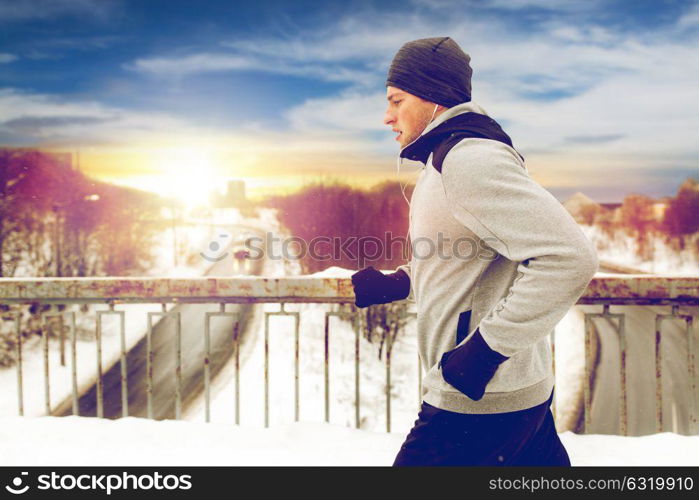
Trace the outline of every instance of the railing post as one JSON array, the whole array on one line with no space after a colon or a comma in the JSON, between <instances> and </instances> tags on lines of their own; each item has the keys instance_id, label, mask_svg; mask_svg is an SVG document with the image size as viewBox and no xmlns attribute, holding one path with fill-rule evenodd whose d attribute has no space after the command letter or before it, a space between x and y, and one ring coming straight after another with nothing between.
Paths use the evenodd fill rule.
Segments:
<instances>
[{"instance_id":1,"label":"railing post","mask_svg":"<svg viewBox=\"0 0 699 500\"><path fill-rule=\"evenodd\" d=\"M620 399L620 425L621 435L625 436L628 435L628 419L627 396L627 376L626 353L627 355L626 345L625 314L617 315L618 321L618 334L620 346L620 384L621 388Z\"/></svg>"},{"instance_id":2,"label":"railing post","mask_svg":"<svg viewBox=\"0 0 699 500\"><path fill-rule=\"evenodd\" d=\"M592 358L591 360L591 332L593 324L593 318L607 319L612 326L617 320L616 331L620 344L620 406L619 417L620 433L627 436L627 406L626 383L626 364L625 327L624 314L613 314L609 312L610 304L604 304L602 313L595 314L591 313L585 313L585 369L584 392L584 432L589 434L591 427L591 405L592 393L590 383Z\"/></svg>"},{"instance_id":3,"label":"railing post","mask_svg":"<svg viewBox=\"0 0 699 500\"><path fill-rule=\"evenodd\" d=\"M334 313L330 312L326 312L324 318L324 419L326 423L329 422L330 403L329 390L329 322L330 316Z\"/></svg>"},{"instance_id":4,"label":"railing post","mask_svg":"<svg viewBox=\"0 0 699 500\"><path fill-rule=\"evenodd\" d=\"M264 424L265 428L269 427L269 317L269 313L265 311L264 350Z\"/></svg>"},{"instance_id":5,"label":"railing post","mask_svg":"<svg viewBox=\"0 0 699 500\"><path fill-rule=\"evenodd\" d=\"M386 405L386 432L391 433L391 362L392 340L391 328L390 327L386 333Z\"/></svg>"},{"instance_id":6,"label":"railing post","mask_svg":"<svg viewBox=\"0 0 699 500\"><path fill-rule=\"evenodd\" d=\"M235 362L235 421L236 425L240 425L240 342L239 329L240 323L237 321L234 325L234 350Z\"/></svg>"},{"instance_id":7,"label":"railing post","mask_svg":"<svg viewBox=\"0 0 699 500\"><path fill-rule=\"evenodd\" d=\"M77 366L77 337L76 316L75 312L71 312L71 370L72 392L72 411L74 416L79 416L79 400L78 389Z\"/></svg>"},{"instance_id":8,"label":"railing post","mask_svg":"<svg viewBox=\"0 0 699 500\"><path fill-rule=\"evenodd\" d=\"M237 343L237 330L239 322L239 314L236 312L226 312L226 303L219 303L219 312L205 312L205 323L204 338L205 342L204 365L205 403L205 421L210 422L211 409L210 408L211 401L210 392L210 373L211 353L210 340L211 318L218 317L228 317L235 318L234 327L234 342ZM236 395L236 424L239 424L239 416L237 410L238 404L238 400ZM236 382L238 375L236 365ZM236 344L236 348L235 356L238 356Z\"/></svg>"},{"instance_id":9,"label":"railing post","mask_svg":"<svg viewBox=\"0 0 699 500\"><path fill-rule=\"evenodd\" d=\"M356 306L353 306L353 316L357 322L355 330L355 427L360 429L360 410L361 406L360 391L360 330L362 327L361 319L357 310ZM369 312L369 307L367 307L365 311L365 320L368 316Z\"/></svg>"},{"instance_id":10,"label":"railing post","mask_svg":"<svg viewBox=\"0 0 699 500\"><path fill-rule=\"evenodd\" d=\"M584 433L590 433L591 415L591 389L590 385L591 369L591 335L590 330L592 326L591 315L586 313L584 316L584 359L584 381L583 385L584 391Z\"/></svg>"},{"instance_id":11,"label":"railing post","mask_svg":"<svg viewBox=\"0 0 699 500\"><path fill-rule=\"evenodd\" d=\"M299 325L300 319L300 315L297 313L294 317L295 328L294 331L294 350L295 354L294 373L294 378L295 386L294 384L295 406L295 421L299 422L300 414L300 329Z\"/></svg>"},{"instance_id":12,"label":"railing post","mask_svg":"<svg viewBox=\"0 0 699 500\"><path fill-rule=\"evenodd\" d=\"M688 364L688 374L690 381L690 395L689 430L690 434L695 434L698 432L696 426L697 419L696 412L696 373L695 368L694 345L693 316L687 314L687 330Z\"/></svg>"},{"instance_id":13,"label":"railing post","mask_svg":"<svg viewBox=\"0 0 699 500\"><path fill-rule=\"evenodd\" d=\"M664 425L662 383L662 348L661 344L662 334L662 323L666 320L681 320L685 322L685 336L687 340L687 368L690 388L688 417L689 419L688 426L691 434L695 431L694 424L696 420L695 411L695 374L693 344L693 316L680 314L678 305L673 303L670 314L657 314L655 320L655 357L656 379L656 432L663 432Z\"/></svg>"},{"instance_id":14,"label":"railing post","mask_svg":"<svg viewBox=\"0 0 699 500\"><path fill-rule=\"evenodd\" d=\"M98 418L103 418L103 393L102 370L102 345L101 314L102 311L97 311L96 322L96 368L97 372L96 391L96 395L97 399L96 404L96 414Z\"/></svg>"},{"instance_id":15,"label":"railing post","mask_svg":"<svg viewBox=\"0 0 699 500\"><path fill-rule=\"evenodd\" d=\"M182 358L181 353L182 345L181 322L181 317L179 312L175 312L176 322L176 362L175 375L176 379L175 394L175 419L180 421L182 406Z\"/></svg>"},{"instance_id":16,"label":"railing post","mask_svg":"<svg viewBox=\"0 0 699 500\"><path fill-rule=\"evenodd\" d=\"M48 322L50 318L56 316L55 314L42 314L43 319L42 322L42 342L44 373L44 384L45 406L45 412L48 417L51 413L50 382L50 370L49 347L49 331ZM61 326L62 328L62 321Z\"/></svg>"},{"instance_id":17,"label":"railing post","mask_svg":"<svg viewBox=\"0 0 699 500\"><path fill-rule=\"evenodd\" d=\"M661 327L662 319L661 315L657 315L655 319L655 345L655 364L656 386L655 400L656 402L656 432L662 432L663 426L663 416L662 377L662 360L661 337Z\"/></svg>"},{"instance_id":18,"label":"railing post","mask_svg":"<svg viewBox=\"0 0 699 500\"><path fill-rule=\"evenodd\" d=\"M294 409L295 421L299 421L300 405L300 392L299 384L300 370L299 366L300 336L300 313L297 311L285 311L285 302L280 302L280 311L276 312L265 312L265 366L264 370L265 374L265 427L269 427L269 318L272 316L292 316L294 319L294 354L295 358L294 367Z\"/></svg>"},{"instance_id":19,"label":"railing post","mask_svg":"<svg viewBox=\"0 0 699 500\"><path fill-rule=\"evenodd\" d=\"M161 311L156 312L152 311L147 313L148 321L148 328L146 333L147 355L146 361L147 383L147 415L149 419L154 419L153 397L154 393L153 374L154 361L153 342L153 318L159 317L164 320L169 317L173 317L176 325L175 334L175 418L179 419L181 415L181 386L182 382L181 375L181 320L179 311L168 311L166 302L161 302Z\"/></svg>"},{"instance_id":20,"label":"railing post","mask_svg":"<svg viewBox=\"0 0 699 500\"><path fill-rule=\"evenodd\" d=\"M97 373L98 377L97 384L97 417L104 417L104 392L102 366L102 316L107 315L117 315L120 319L120 371L121 393L122 417L128 416L128 374L126 354L125 327L125 311L114 311L115 302L109 301L109 310L105 311L96 311L97 333Z\"/></svg>"},{"instance_id":21,"label":"railing post","mask_svg":"<svg viewBox=\"0 0 699 500\"><path fill-rule=\"evenodd\" d=\"M16 370L18 405L18 412L19 416L24 416L23 375L22 350L21 312L18 311L15 317L16 356L17 356Z\"/></svg>"},{"instance_id":22,"label":"railing post","mask_svg":"<svg viewBox=\"0 0 699 500\"><path fill-rule=\"evenodd\" d=\"M59 357L61 366L65 366L65 330L63 322L63 315L61 314L59 315L60 319L59 342L59 352L60 356Z\"/></svg>"}]
</instances>

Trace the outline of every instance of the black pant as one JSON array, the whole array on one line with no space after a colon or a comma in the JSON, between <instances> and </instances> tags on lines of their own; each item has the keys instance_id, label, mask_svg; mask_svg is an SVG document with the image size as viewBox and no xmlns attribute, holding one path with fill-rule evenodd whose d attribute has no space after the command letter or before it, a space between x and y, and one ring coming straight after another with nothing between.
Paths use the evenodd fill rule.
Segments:
<instances>
[{"instance_id":1,"label":"black pant","mask_svg":"<svg viewBox=\"0 0 699 500\"><path fill-rule=\"evenodd\" d=\"M540 405L527 409L513 412L490 414L461 414L440 409L423 402L417 419L394 461L394 466L463 466L468 465L501 466L571 466L570 459L557 434L550 406L553 398L553 390L548 400Z\"/></svg>"}]
</instances>

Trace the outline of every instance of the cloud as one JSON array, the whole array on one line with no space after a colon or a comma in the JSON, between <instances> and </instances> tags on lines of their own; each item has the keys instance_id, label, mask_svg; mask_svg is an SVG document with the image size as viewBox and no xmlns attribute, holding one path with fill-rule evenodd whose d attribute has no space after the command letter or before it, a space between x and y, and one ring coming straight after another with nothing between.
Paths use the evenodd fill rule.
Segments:
<instances>
[{"instance_id":1,"label":"cloud","mask_svg":"<svg viewBox=\"0 0 699 500\"><path fill-rule=\"evenodd\" d=\"M112 122L118 117L101 117L79 116L25 116L1 122L0 126L7 127L12 133L36 136L41 136L47 130L75 126L81 126L85 125L92 126Z\"/></svg>"},{"instance_id":2,"label":"cloud","mask_svg":"<svg viewBox=\"0 0 699 500\"><path fill-rule=\"evenodd\" d=\"M471 55L474 72L474 92L478 92L479 82L497 83L508 96L534 100L559 99L582 94L610 77L626 73L648 73L649 66L657 65L670 73L656 73L653 78L670 78L673 73L688 73L692 68L671 68L678 59L672 51L676 49L686 55L687 42L674 39L674 31L626 33L607 26L591 23L573 23L554 18L544 21L538 31L514 29L502 20L476 11L469 13L467 24L460 15L447 16L431 14L420 15L396 13L391 17L366 12L342 18L336 22L316 29L278 36L266 35L243 39L224 41L222 45L232 49L237 57L246 57L248 66L291 75L291 68L305 68L295 74L336 80L363 87L380 86L393 54L406 41L417 38L449 34ZM348 72L348 77L343 77L342 68ZM177 61L172 59L171 66L176 67Z\"/></svg>"},{"instance_id":3,"label":"cloud","mask_svg":"<svg viewBox=\"0 0 699 500\"><path fill-rule=\"evenodd\" d=\"M58 50L63 51L67 50L84 51L100 50L109 48L120 42L124 41L125 37L110 35L99 35L95 36L65 37L53 37L36 41L34 46L53 51Z\"/></svg>"},{"instance_id":4,"label":"cloud","mask_svg":"<svg viewBox=\"0 0 699 500\"><path fill-rule=\"evenodd\" d=\"M569 143L580 144L596 144L607 143L615 141L624 137L626 134L608 134L604 135L590 135L576 136L566 137L564 140Z\"/></svg>"},{"instance_id":5,"label":"cloud","mask_svg":"<svg viewBox=\"0 0 699 500\"><path fill-rule=\"evenodd\" d=\"M0 137L12 138L13 143L31 147L86 148L96 153L99 149L114 152L120 152L128 159L132 153L137 156L149 151L178 149L185 146L194 150L215 151L223 158L227 155L231 158L218 166L222 170L244 170L247 175L267 175L271 173L293 175L303 172L316 175L331 171L348 173L353 169L358 171L380 173L377 168L385 158L362 148L365 144L362 138L342 130L329 131L310 128L292 132L265 128L231 129L211 128L161 113L127 110L91 101L68 100L52 95L25 92L6 88L0 90L0 108L3 112L0 122ZM126 164L117 166L115 171L124 173L129 166L126 159ZM139 162L137 169L152 167ZM357 157L363 158L358 166Z\"/></svg>"},{"instance_id":6,"label":"cloud","mask_svg":"<svg viewBox=\"0 0 699 500\"><path fill-rule=\"evenodd\" d=\"M186 124L179 119L159 113L134 111L107 106L95 101L85 101L69 100L45 94L25 92L10 88L0 89L0 107L3 111L0 121L0 132L13 135L22 134L26 140L31 140L38 145L49 143L53 145L71 145L101 143L117 143L142 142L148 135L166 134L170 131L180 131L186 128Z\"/></svg>"},{"instance_id":7,"label":"cloud","mask_svg":"<svg viewBox=\"0 0 699 500\"><path fill-rule=\"evenodd\" d=\"M267 60L262 58L236 54L203 52L181 56L164 56L138 59L132 63L125 65L125 69L159 77L172 77L181 78L186 76L206 73L244 71L254 71L305 77L309 79L317 78L324 81L361 83L373 78L370 73L341 66L330 66L322 64L295 64L285 59Z\"/></svg>"},{"instance_id":8,"label":"cloud","mask_svg":"<svg viewBox=\"0 0 699 500\"><path fill-rule=\"evenodd\" d=\"M17 60L18 58L17 56L12 54L6 53L0 53L0 64L4 64L13 62Z\"/></svg>"},{"instance_id":9,"label":"cloud","mask_svg":"<svg viewBox=\"0 0 699 500\"><path fill-rule=\"evenodd\" d=\"M280 36L257 36L245 38L223 40L216 45L225 48L225 52L206 51L181 55L158 55L138 59L124 68L158 76L174 77L217 71L259 71L304 77L310 80L316 79L333 82L342 82L359 87L379 86L385 79L387 65L395 52L402 43L415 37L416 32L435 32L435 26L429 19L418 16L408 16L408 23L398 23L384 14L369 10L357 15L344 17L323 27ZM471 23L468 32L485 34L488 27L484 24ZM440 30L428 36L438 36Z\"/></svg>"},{"instance_id":10,"label":"cloud","mask_svg":"<svg viewBox=\"0 0 699 500\"><path fill-rule=\"evenodd\" d=\"M448 8L455 9L467 9L472 10L490 9L504 11L514 11L536 9L552 12L573 12L590 11L597 7L601 2L601 0L568 0L564 2L556 2L549 0L473 0L469 1L459 0L411 0L411 3L416 6L428 9L441 10Z\"/></svg>"},{"instance_id":11,"label":"cloud","mask_svg":"<svg viewBox=\"0 0 699 500\"><path fill-rule=\"evenodd\" d=\"M218 41L210 49L182 55L177 47L171 53L139 58L125 66L131 70L149 76L178 78L204 73L258 71L344 83L344 89L333 95L318 96L293 105L282 113L295 139L299 133L324 135L335 144L340 136L348 138L353 134L365 141L366 147L375 147L384 109L383 81L390 59L401 44L410 39L449 34L472 55L474 99L506 125L516 143L525 150L574 153L584 149L588 155L592 146L602 154L692 154L697 151L689 131L696 128L699 62L695 56L697 42L676 38L678 24L687 25L692 14L688 11L672 27L626 33L600 23L567 21L565 17L548 17L537 29L514 29L499 17L474 8L467 15L437 9L427 12L397 11L388 16L385 11L366 8L312 29L306 27L280 35L267 33ZM486 4L493 9L544 7L545 1L523 0L505 5L493 0ZM591 9L599 3L570 2L564 10Z\"/></svg>"},{"instance_id":12,"label":"cloud","mask_svg":"<svg viewBox=\"0 0 699 500\"><path fill-rule=\"evenodd\" d=\"M316 152L325 155L387 151L395 145L382 121L385 102L383 83L391 57L404 42L416 38L450 35L472 56L474 100L502 123L528 161L572 183L584 168L597 179L607 170L631 164L644 168L672 164L687 168L699 155L694 135L699 117L699 61L696 57L698 36L693 30L699 23L699 7L696 3L673 21L631 28L632 19L621 29L617 5L575 1L554 3L541 0L491 0L460 9L448 8L451 0L441 0L441 7L426 1L413 2L418 8L397 9L364 7L351 9L351 14L316 23L306 16L303 25L283 33L258 28L246 35L218 37L207 45L188 45L188 40L166 52L146 53L122 67L141 75L160 78L185 78L191 75L225 72L262 72L306 78L311 89L315 81L335 82L341 85L323 86L316 97L298 102L289 101L288 108L279 111L285 121L272 132L263 127L260 134L281 159L291 151ZM18 113L6 118L5 130L24 126L40 137L116 134L120 139L140 136L136 130L151 132L159 126L177 128L191 126L169 115L118 109L92 102L71 102L45 95L25 94L25 105L37 107L30 113ZM5 106L4 95L0 93L0 106Z\"/></svg>"},{"instance_id":13,"label":"cloud","mask_svg":"<svg viewBox=\"0 0 699 500\"><path fill-rule=\"evenodd\" d=\"M455 39L472 55L474 99L503 125L527 160L530 170L544 186L613 183L617 192L623 192L618 183L624 171L633 165L638 186L649 180L641 174L669 164L684 172L696 170L699 149L694 136L699 123L699 60L695 57L697 40L678 37L677 23L657 30L622 32L606 26L584 23L546 22L549 31L533 33L507 30L504 24L472 16L467 24L445 20L437 30L426 15L416 19L407 16L389 26L380 18L367 18L358 33L344 28L358 25L347 19L313 33L305 32L295 48L285 49L283 43L272 38L259 38L245 42L257 55L280 54L306 62L317 56L330 63L339 64L350 60L353 46L363 55L365 40L371 40L370 31L381 33L372 54L366 53L366 65L382 75L397 47L407 40L446 33ZM354 136L357 152L384 152L387 172L391 167L389 153L395 153L387 128L381 124L386 98L381 84L376 88L348 88L334 95L312 98L292 107L284 114L294 134L314 134L330 142ZM320 33L329 38L322 43L315 43ZM350 47L334 53L326 47Z\"/></svg>"},{"instance_id":14,"label":"cloud","mask_svg":"<svg viewBox=\"0 0 699 500\"><path fill-rule=\"evenodd\" d=\"M260 71L345 83L359 87L381 86L390 60L401 45L411 39L449 34L471 55L477 78L481 73L490 79L501 79L505 86L522 95L573 95L589 88L607 73L625 70L626 62L608 46L624 42L620 34L601 26L577 26L559 22L548 22L545 29L551 33L532 34L511 29L504 21L476 13L469 15L468 24L459 16L441 17L433 15L397 14L391 17L368 10L314 29L276 36L267 35L221 41L219 45L231 52L208 51L181 56L161 55L138 59L125 67L148 74L163 76L179 76L217 71Z\"/></svg>"},{"instance_id":15,"label":"cloud","mask_svg":"<svg viewBox=\"0 0 699 500\"><path fill-rule=\"evenodd\" d=\"M382 130L387 128L382 123L382 116L386 102L385 93L379 93L363 94L355 92L348 92L343 95L310 99L300 105L290 109L285 116L294 130L342 130L350 132L362 132Z\"/></svg>"},{"instance_id":16,"label":"cloud","mask_svg":"<svg viewBox=\"0 0 699 500\"><path fill-rule=\"evenodd\" d=\"M113 15L119 4L114 0L0 0L0 23L17 22L32 20L54 19L64 17L77 17L105 20Z\"/></svg>"},{"instance_id":17,"label":"cloud","mask_svg":"<svg viewBox=\"0 0 699 500\"><path fill-rule=\"evenodd\" d=\"M486 0L480 3L481 6L486 6L490 8L512 10L516 10L537 8L557 12L569 12L590 11L598 7L601 2L598 0L568 0L564 2L552 2L549 0Z\"/></svg>"},{"instance_id":18,"label":"cloud","mask_svg":"<svg viewBox=\"0 0 699 500\"><path fill-rule=\"evenodd\" d=\"M305 30L281 36L268 36L222 41L221 45L243 53L268 58L278 58L293 62L354 63L371 64L379 61L384 62L404 42L413 38L413 33L435 29L429 19L416 16L395 14L396 18L404 17L400 23L395 22L394 17L388 18L386 13L367 11L357 15L342 17L335 22L312 30Z\"/></svg>"},{"instance_id":19,"label":"cloud","mask_svg":"<svg viewBox=\"0 0 699 500\"><path fill-rule=\"evenodd\" d=\"M683 14L679 19L677 23L678 28L683 30L687 29L691 29L699 27L699 4L694 4L686 11Z\"/></svg>"},{"instance_id":20,"label":"cloud","mask_svg":"<svg viewBox=\"0 0 699 500\"><path fill-rule=\"evenodd\" d=\"M216 72L245 69L255 69L257 65L253 59L229 54L198 53L180 57L158 57L138 59L126 68L132 70L154 75L169 76L181 76L196 73Z\"/></svg>"}]
</instances>

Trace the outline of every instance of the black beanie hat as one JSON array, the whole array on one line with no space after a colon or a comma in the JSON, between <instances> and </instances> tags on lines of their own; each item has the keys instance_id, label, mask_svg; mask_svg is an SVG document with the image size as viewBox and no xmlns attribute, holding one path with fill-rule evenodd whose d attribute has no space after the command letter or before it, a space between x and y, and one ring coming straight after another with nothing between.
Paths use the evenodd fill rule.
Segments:
<instances>
[{"instance_id":1,"label":"black beanie hat","mask_svg":"<svg viewBox=\"0 0 699 500\"><path fill-rule=\"evenodd\" d=\"M419 39L405 43L395 55L389 69L386 85L395 87L427 100L444 106L448 108L471 100L471 83L472 69L470 65L470 57L449 37Z\"/></svg>"}]
</instances>

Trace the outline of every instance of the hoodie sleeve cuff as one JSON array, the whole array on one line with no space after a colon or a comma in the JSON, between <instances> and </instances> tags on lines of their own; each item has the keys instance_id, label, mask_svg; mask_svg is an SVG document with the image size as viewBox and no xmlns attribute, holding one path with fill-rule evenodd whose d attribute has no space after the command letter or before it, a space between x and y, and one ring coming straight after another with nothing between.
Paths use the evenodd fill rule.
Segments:
<instances>
[{"instance_id":1,"label":"hoodie sleeve cuff","mask_svg":"<svg viewBox=\"0 0 699 500\"><path fill-rule=\"evenodd\" d=\"M444 380L473 400L480 400L483 396L487 385L493 377L500 364L509 358L491 349L481 335L478 328L470 339L456 348L444 353L439 363Z\"/></svg>"},{"instance_id":2,"label":"hoodie sleeve cuff","mask_svg":"<svg viewBox=\"0 0 699 500\"><path fill-rule=\"evenodd\" d=\"M392 301L395 300L402 300L408 298L411 288L411 283L409 275L402 269L388 275L390 281L386 289L386 297Z\"/></svg>"}]
</instances>

